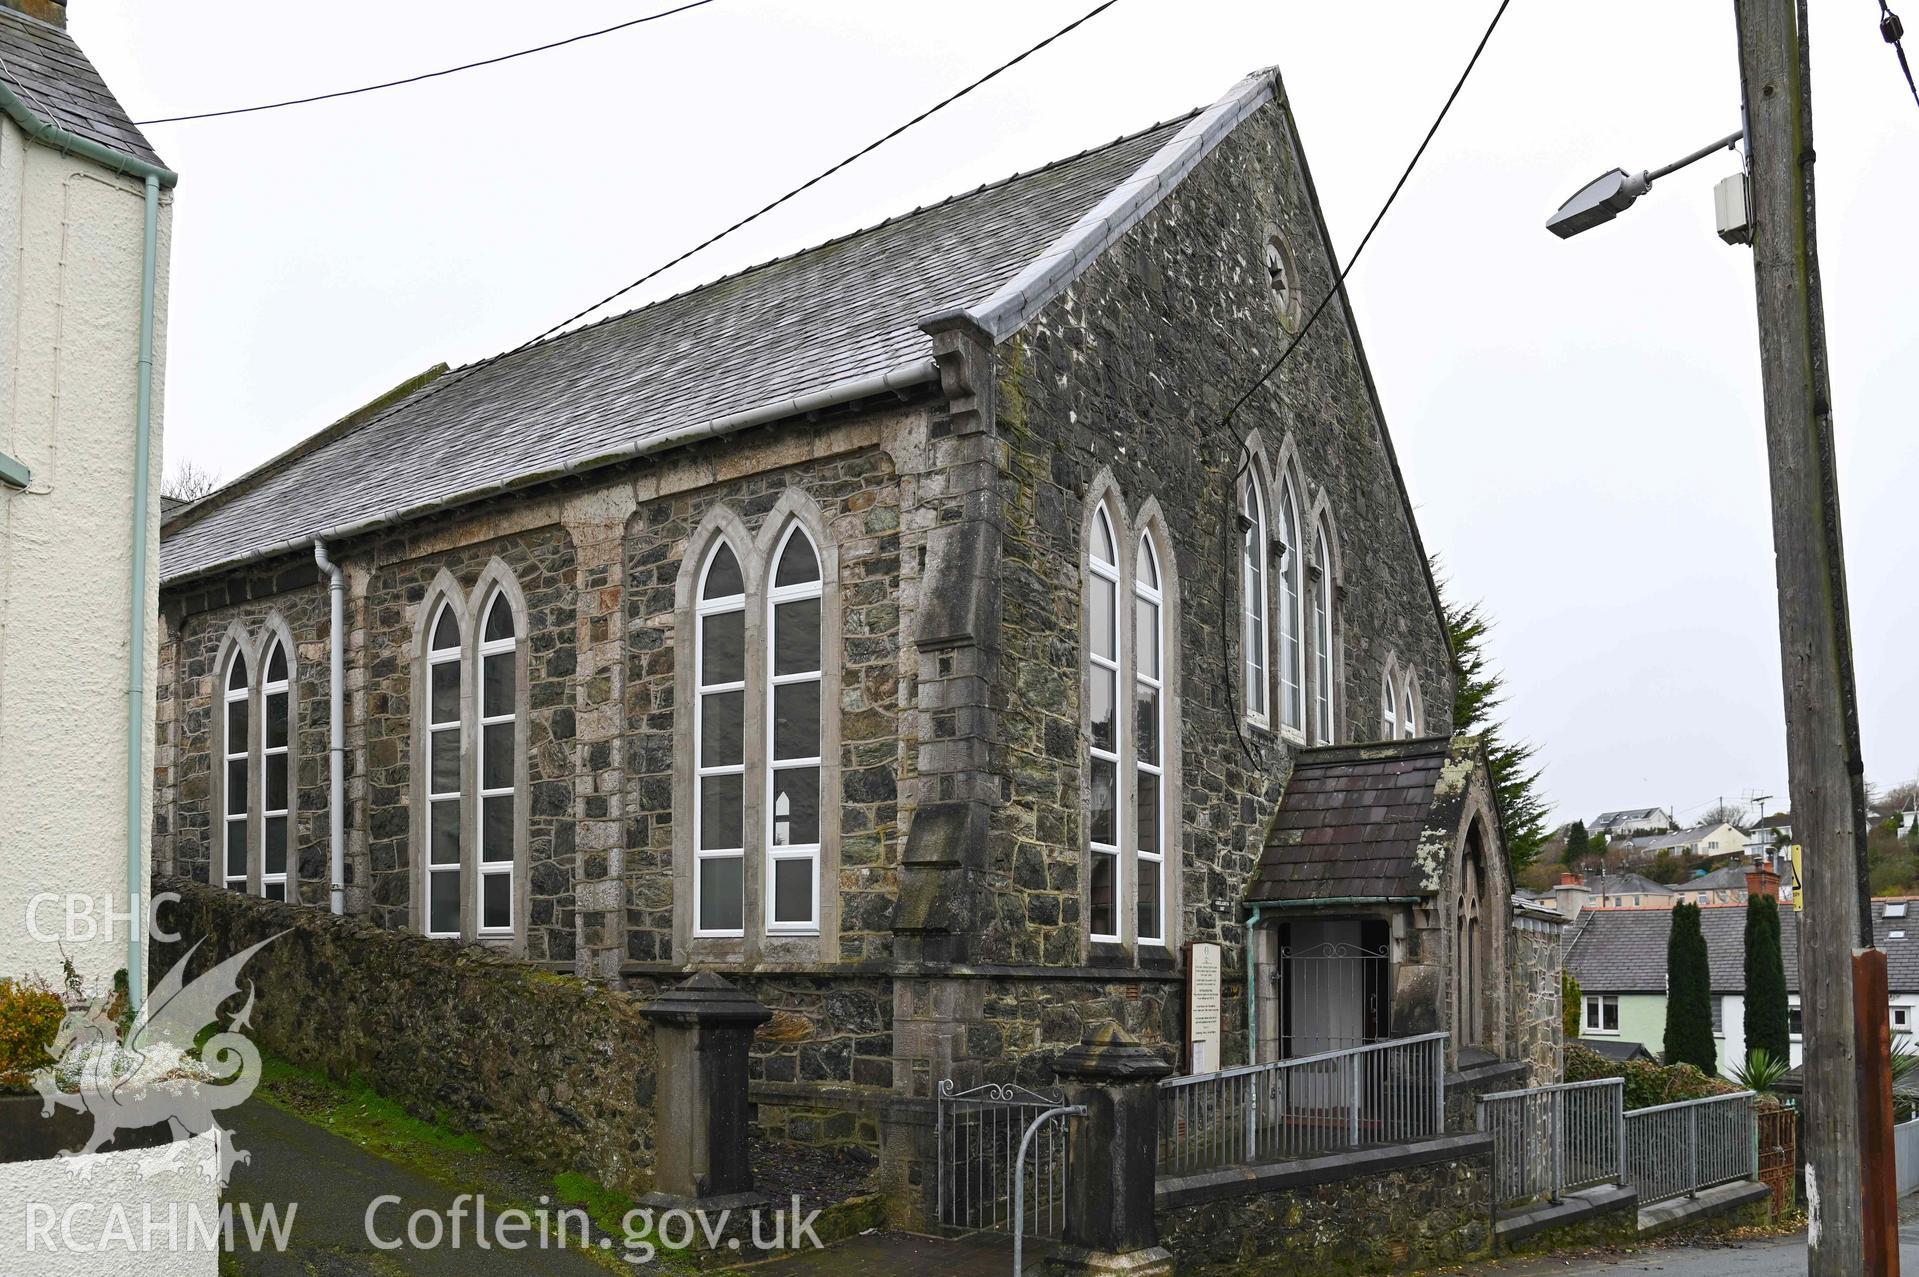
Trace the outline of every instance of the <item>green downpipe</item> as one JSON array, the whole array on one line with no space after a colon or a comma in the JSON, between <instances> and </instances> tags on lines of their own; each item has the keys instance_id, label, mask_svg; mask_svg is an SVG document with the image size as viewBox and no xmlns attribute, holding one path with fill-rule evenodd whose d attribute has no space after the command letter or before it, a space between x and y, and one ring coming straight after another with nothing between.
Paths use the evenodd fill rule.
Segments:
<instances>
[{"instance_id":1,"label":"green downpipe","mask_svg":"<svg viewBox=\"0 0 1919 1277\"><path fill-rule=\"evenodd\" d=\"M143 910L145 760L144 679L146 657L149 497L151 478L153 368L156 312L159 193L159 174L148 172L144 181L144 216L134 472L131 622L128 689L127 864L129 909L127 967L130 1006L137 1012L144 1000L143 946L147 922Z\"/></svg>"},{"instance_id":2,"label":"green downpipe","mask_svg":"<svg viewBox=\"0 0 1919 1277\"><path fill-rule=\"evenodd\" d=\"M1265 905L1258 903L1251 905L1251 912L1245 930L1245 947L1247 975L1245 992L1248 1047L1248 1057L1246 1063L1250 1065L1257 1062L1258 946L1256 935Z\"/></svg>"}]
</instances>

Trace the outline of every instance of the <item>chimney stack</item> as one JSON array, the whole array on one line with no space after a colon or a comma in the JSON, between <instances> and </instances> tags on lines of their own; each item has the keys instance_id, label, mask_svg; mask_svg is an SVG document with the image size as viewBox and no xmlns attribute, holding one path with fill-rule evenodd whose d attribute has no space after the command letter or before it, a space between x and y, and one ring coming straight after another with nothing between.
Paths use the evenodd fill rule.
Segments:
<instances>
[{"instance_id":1,"label":"chimney stack","mask_svg":"<svg viewBox=\"0 0 1919 1277\"><path fill-rule=\"evenodd\" d=\"M53 26L64 29L66 25L66 0L0 0L0 6L19 12Z\"/></svg>"},{"instance_id":2,"label":"chimney stack","mask_svg":"<svg viewBox=\"0 0 1919 1277\"><path fill-rule=\"evenodd\" d=\"M1747 870L1746 885L1749 899L1761 895L1770 896L1777 901L1780 893L1780 875L1763 862L1757 862Z\"/></svg>"},{"instance_id":3,"label":"chimney stack","mask_svg":"<svg viewBox=\"0 0 1919 1277\"><path fill-rule=\"evenodd\" d=\"M1568 871L1562 875L1554 890L1556 908L1570 923L1585 909L1590 893L1582 876L1575 872Z\"/></svg>"}]
</instances>

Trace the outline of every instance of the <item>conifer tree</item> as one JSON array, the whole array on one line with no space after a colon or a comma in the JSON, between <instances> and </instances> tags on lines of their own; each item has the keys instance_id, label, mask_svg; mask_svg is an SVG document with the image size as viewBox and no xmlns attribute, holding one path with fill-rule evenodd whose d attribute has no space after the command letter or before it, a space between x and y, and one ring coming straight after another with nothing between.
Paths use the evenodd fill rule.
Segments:
<instances>
[{"instance_id":1,"label":"conifer tree","mask_svg":"<svg viewBox=\"0 0 1919 1277\"><path fill-rule=\"evenodd\" d=\"M1712 1031L1709 959L1698 906L1684 903L1674 905L1668 949L1667 1014L1664 1037L1664 1064L1691 1063L1710 1076L1716 1075L1716 1047Z\"/></svg>"},{"instance_id":2,"label":"conifer tree","mask_svg":"<svg viewBox=\"0 0 1919 1277\"><path fill-rule=\"evenodd\" d=\"M1744 1013L1747 1050L1763 1049L1778 1060L1790 1060L1788 1006L1778 905L1772 895L1749 894L1745 932L1744 976L1745 980Z\"/></svg>"},{"instance_id":3,"label":"conifer tree","mask_svg":"<svg viewBox=\"0 0 1919 1277\"><path fill-rule=\"evenodd\" d=\"M1509 864L1514 875L1533 862L1548 837L1547 819L1551 810L1540 785L1540 770L1534 763L1537 746L1508 738L1504 722L1494 720L1493 712L1505 702L1504 676L1494 669L1484 646L1492 623L1479 604L1459 605L1441 591L1454 660L1453 729L1457 732L1479 734L1485 749L1490 777L1500 802Z\"/></svg>"}]
</instances>

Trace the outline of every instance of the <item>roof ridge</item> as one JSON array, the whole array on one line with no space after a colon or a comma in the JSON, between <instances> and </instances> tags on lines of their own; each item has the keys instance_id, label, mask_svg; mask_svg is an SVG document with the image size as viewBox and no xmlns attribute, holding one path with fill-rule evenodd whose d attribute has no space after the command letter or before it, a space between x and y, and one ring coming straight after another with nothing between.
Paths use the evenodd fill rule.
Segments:
<instances>
[{"instance_id":1,"label":"roof ridge","mask_svg":"<svg viewBox=\"0 0 1919 1277\"><path fill-rule=\"evenodd\" d=\"M439 375L419 374L414 389L443 389L472 372L641 315L671 303L898 224L1049 173L1136 140L1163 128L1190 120L1207 108L1195 108L1187 113L1164 119L1109 141L975 187L790 252L764 260L592 322L453 367L441 361ZM382 420L414 398L411 392L393 400L397 387L249 469L181 513L194 513L195 518L176 525L184 529L202 514L217 510L293 460Z\"/></svg>"}]
</instances>

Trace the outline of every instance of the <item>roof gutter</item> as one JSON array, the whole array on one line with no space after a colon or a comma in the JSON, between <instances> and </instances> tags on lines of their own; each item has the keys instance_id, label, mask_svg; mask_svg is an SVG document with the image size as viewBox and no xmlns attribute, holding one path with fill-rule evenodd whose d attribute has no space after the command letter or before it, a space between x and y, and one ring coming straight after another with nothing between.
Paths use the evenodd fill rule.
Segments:
<instances>
[{"instance_id":1,"label":"roof gutter","mask_svg":"<svg viewBox=\"0 0 1919 1277\"><path fill-rule=\"evenodd\" d=\"M164 167L112 149L96 141L72 133L37 115L4 80L0 80L0 111L12 119L32 139L62 152L78 155L125 175L143 180L152 179L162 188L172 189L178 182L178 174Z\"/></svg>"},{"instance_id":2,"label":"roof gutter","mask_svg":"<svg viewBox=\"0 0 1919 1277\"><path fill-rule=\"evenodd\" d=\"M1339 907L1408 904L1418 904L1430 897L1416 896L1356 896L1251 902L1256 911L1302 909L1329 906Z\"/></svg>"},{"instance_id":3,"label":"roof gutter","mask_svg":"<svg viewBox=\"0 0 1919 1277\"><path fill-rule=\"evenodd\" d=\"M310 552L316 539L332 544L411 520L427 517L496 496L637 459L660 452L796 416L841 406L860 399L938 380L935 358L928 356L894 366L883 372L841 382L805 394L785 397L634 442L617 449L416 506L397 507L383 513L309 533L163 581L169 587L281 555Z\"/></svg>"}]
</instances>

